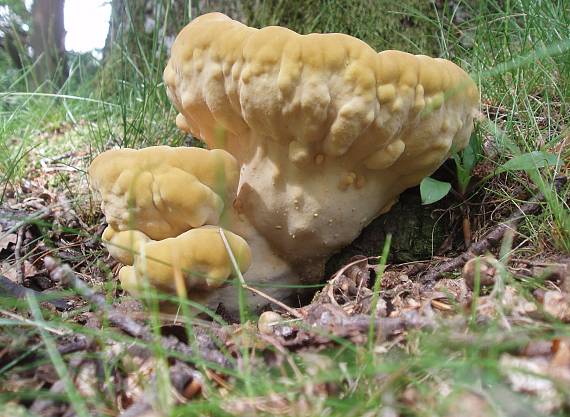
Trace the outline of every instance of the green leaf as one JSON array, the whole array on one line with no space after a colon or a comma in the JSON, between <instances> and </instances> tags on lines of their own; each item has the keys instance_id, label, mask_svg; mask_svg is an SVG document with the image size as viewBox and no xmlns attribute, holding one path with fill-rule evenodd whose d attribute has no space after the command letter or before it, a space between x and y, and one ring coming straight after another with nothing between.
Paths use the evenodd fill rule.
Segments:
<instances>
[{"instance_id":1,"label":"green leaf","mask_svg":"<svg viewBox=\"0 0 570 417\"><path fill-rule=\"evenodd\" d=\"M462 155L463 165L464 169L470 174L476 162L477 157L476 153L474 140L471 140L468 145L463 151Z\"/></svg>"},{"instance_id":2,"label":"green leaf","mask_svg":"<svg viewBox=\"0 0 570 417\"><path fill-rule=\"evenodd\" d=\"M462 159L465 158L465 152L463 158L457 153L452 155L452 156L455 163L456 167L457 178L459 186L459 191L464 194L471 179L471 171L472 167L464 166Z\"/></svg>"},{"instance_id":3,"label":"green leaf","mask_svg":"<svg viewBox=\"0 0 570 417\"><path fill-rule=\"evenodd\" d=\"M425 177L420 184L420 192L423 205L431 204L438 201L444 197L448 194L451 188L451 184L447 182L438 181L430 177Z\"/></svg>"},{"instance_id":4,"label":"green leaf","mask_svg":"<svg viewBox=\"0 0 570 417\"><path fill-rule=\"evenodd\" d=\"M558 159L557 155L539 151L534 151L532 152L523 154L516 156L503 164L499 167L496 172L499 173L510 171L526 170L525 171L548 166L556 165Z\"/></svg>"}]
</instances>

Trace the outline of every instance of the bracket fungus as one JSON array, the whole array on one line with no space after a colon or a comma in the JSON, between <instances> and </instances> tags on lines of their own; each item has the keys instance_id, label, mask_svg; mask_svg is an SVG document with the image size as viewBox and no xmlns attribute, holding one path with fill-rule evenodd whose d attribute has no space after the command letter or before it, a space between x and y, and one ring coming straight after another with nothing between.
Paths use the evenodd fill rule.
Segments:
<instances>
[{"instance_id":1,"label":"bracket fungus","mask_svg":"<svg viewBox=\"0 0 570 417\"><path fill-rule=\"evenodd\" d=\"M97 157L90 170L93 188L101 194L109 227L103 237L112 255L127 265L119 275L124 286L133 292L144 275L153 285L172 290L176 266L198 270L207 277L205 283L185 275L188 294L213 307L222 302L229 311L236 307L235 290L222 284L231 274L230 262L220 236L212 232L213 225L225 228L231 248L239 254L239 266L248 282L269 284L263 291L281 300L295 291L283 284L308 284L322 278L323 265L329 256L354 240L368 223L391 208L402 191L415 185L438 168L453 151L467 146L479 102L477 86L464 71L450 61L396 51L376 52L364 42L344 34L299 34L282 27L250 28L217 12L197 17L181 31L173 45L171 56L163 75L168 95L179 113L175 121L181 129L204 141L209 149L156 147L139 150L111 150ZM164 263L162 268L150 268L150 253ZM259 308L264 301L251 294L250 305Z\"/></svg>"}]
</instances>

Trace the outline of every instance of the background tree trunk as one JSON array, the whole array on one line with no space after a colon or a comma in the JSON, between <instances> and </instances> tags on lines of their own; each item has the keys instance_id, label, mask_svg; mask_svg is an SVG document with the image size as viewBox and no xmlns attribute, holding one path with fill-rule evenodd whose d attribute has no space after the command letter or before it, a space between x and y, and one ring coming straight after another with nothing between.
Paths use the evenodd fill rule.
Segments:
<instances>
[{"instance_id":1,"label":"background tree trunk","mask_svg":"<svg viewBox=\"0 0 570 417\"><path fill-rule=\"evenodd\" d=\"M1 42L1 47L5 49L14 67L18 69L22 69L24 65L23 62L22 55L26 56L22 52L22 45L24 45L24 41L25 35L19 31L15 27L11 27L4 31L4 36Z\"/></svg>"},{"instance_id":2,"label":"background tree trunk","mask_svg":"<svg viewBox=\"0 0 570 417\"><path fill-rule=\"evenodd\" d=\"M35 82L37 86L43 85L46 81L52 83L56 86L61 86L68 76L68 71L65 50L64 4L64 0L34 0L32 8L32 24L30 41L33 53Z\"/></svg>"},{"instance_id":3,"label":"background tree trunk","mask_svg":"<svg viewBox=\"0 0 570 417\"><path fill-rule=\"evenodd\" d=\"M104 58L106 59L110 56L113 46L118 42L132 50L140 45L152 52L151 48L157 46L152 42L153 36L158 35L158 42L164 44L169 48L170 44L178 33L191 19L199 15L213 11L220 11L236 19L242 19L239 0L201 0L189 2L185 0L112 0L112 9L109 30L104 49ZM134 43L134 38L138 39Z\"/></svg>"}]
</instances>

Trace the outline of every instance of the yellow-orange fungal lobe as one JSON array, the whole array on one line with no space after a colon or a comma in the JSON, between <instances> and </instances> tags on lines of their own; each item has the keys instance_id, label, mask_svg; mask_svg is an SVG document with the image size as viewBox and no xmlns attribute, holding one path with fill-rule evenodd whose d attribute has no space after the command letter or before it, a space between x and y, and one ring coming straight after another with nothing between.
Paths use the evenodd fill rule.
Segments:
<instances>
[{"instance_id":1,"label":"yellow-orange fungal lobe","mask_svg":"<svg viewBox=\"0 0 570 417\"><path fill-rule=\"evenodd\" d=\"M391 101L395 99L396 95L396 89L394 85L392 84L385 84L377 87L377 94L379 102L383 104Z\"/></svg>"}]
</instances>

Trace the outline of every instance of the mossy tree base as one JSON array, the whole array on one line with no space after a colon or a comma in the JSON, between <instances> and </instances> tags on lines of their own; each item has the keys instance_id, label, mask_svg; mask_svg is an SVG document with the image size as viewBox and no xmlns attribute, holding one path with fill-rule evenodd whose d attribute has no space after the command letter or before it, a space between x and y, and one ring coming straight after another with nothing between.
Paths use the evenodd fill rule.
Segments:
<instances>
[{"instance_id":1,"label":"mossy tree base","mask_svg":"<svg viewBox=\"0 0 570 417\"><path fill-rule=\"evenodd\" d=\"M325 271L326 277L330 277L336 271L344 265L355 255L376 256L381 255L387 233L393 234L390 250L389 263L402 263L430 259L452 232L452 225L449 219L450 214L442 215L444 211L436 209L443 209L450 206L450 202L444 200L435 205L422 205L418 186L404 192L391 211L379 217L364 229L359 237L351 244L335 255L327 262Z\"/></svg>"}]
</instances>

